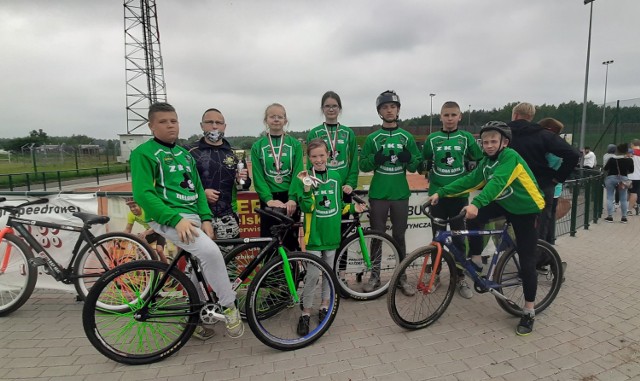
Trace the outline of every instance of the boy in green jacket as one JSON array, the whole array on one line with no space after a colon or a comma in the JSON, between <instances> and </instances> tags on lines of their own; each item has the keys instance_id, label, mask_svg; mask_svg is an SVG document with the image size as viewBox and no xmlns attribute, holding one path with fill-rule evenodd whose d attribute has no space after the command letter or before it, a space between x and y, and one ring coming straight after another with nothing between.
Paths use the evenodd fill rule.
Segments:
<instances>
[{"instance_id":1,"label":"boy in green jacket","mask_svg":"<svg viewBox=\"0 0 640 381\"><path fill-rule=\"evenodd\" d=\"M219 248L211 238L213 236L212 217L196 167L195 160L186 149L176 145L179 132L179 124L176 110L169 103L155 103L150 106L148 115L149 125L154 137L132 151L130 159L134 200L145 210L147 221L152 229L182 249L188 251L198 259L205 278L215 291L220 303L224 308L227 332L232 337L240 337L244 331L244 326L235 305L236 297L228 277L224 260ZM213 336L213 332L205 329L201 335L203 339Z\"/></svg>"},{"instance_id":2,"label":"boy in green jacket","mask_svg":"<svg viewBox=\"0 0 640 381\"><path fill-rule=\"evenodd\" d=\"M398 96L394 91L388 90L379 95L376 100L376 108L379 116L382 120L382 128L370 134L367 138L362 149L359 162L360 170L364 172L374 172L369 191L370 213L370 224L372 229L385 232L387 219L390 214L393 238L398 243L400 260L404 259L406 253L405 234L408 222L410 192L405 172L415 172L421 160L419 152L413 135L398 126L399 113L401 104ZM364 292L371 292L381 286L380 273L381 254L380 250L372 248L371 260L374 265L369 280L363 286ZM402 279L401 284L401 292L408 296L415 295L415 290Z\"/></svg>"},{"instance_id":3,"label":"boy in green jacket","mask_svg":"<svg viewBox=\"0 0 640 381\"><path fill-rule=\"evenodd\" d=\"M514 230L521 267L520 275L522 279L525 302L521 319L516 329L516 335L525 336L532 332L535 314L534 305L537 287L536 256L537 239L536 222L541 211L544 207L544 197L529 167L519 154L507 146L512 137L510 128L504 122L489 122L482 127L480 134L485 157L480 161L476 169L469 174L441 188L431 196L431 204L436 205L440 197L455 197L482 188L481 193L475 197L466 209L467 226L468 230L480 230L491 219L504 216L511 222ZM469 242L471 258L478 271L482 270L481 254L483 247L482 236L469 237Z\"/></svg>"},{"instance_id":4,"label":"boy in green jacket","mask_svg":"<svg viewBox=\"0 0 640 381\"><path fill-rule=\"evenodd\" d=\"M443 125L441 130L430 134L424 144L422 157L428 169L429 193L431 195L437 192L439 188L452 182L468 173L465 161L479 161L482 157L482 152L472 134L467 131L460 131L457 126L462 117L459 105L455 102L449 101L444 103L441 109L440 119ZM448 219L458 215L461 209L468 205L468 193L458 197L450 197L442 199L437 206L432 206L431 213L435 218ZM473 296L473 292L466 281L463 270L458 268L458 292L463 297L469 299ZM453 237L453 242L461 252L465 252L464 240L461 236ZM451 230L464 230L464 221L458 220L451 224ZM445 230L446 226L438 225L432 222L432 230L434 237L437 231Z\"/></svg>"}]
</instances>

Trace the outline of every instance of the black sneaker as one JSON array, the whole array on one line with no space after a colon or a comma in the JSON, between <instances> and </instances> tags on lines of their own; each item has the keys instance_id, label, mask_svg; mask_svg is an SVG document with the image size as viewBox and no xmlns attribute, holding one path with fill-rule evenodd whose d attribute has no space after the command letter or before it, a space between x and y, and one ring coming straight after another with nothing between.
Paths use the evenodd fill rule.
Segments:
<instances>
[{"instance_id":1,"label":"black sneaker","mask_svg":"<svg viewBox=\"0 0 640 381\"><path fill-rule=\"evenodd\" d=\"M299 321L297 327L297 333L298 335L303 337L305 336L309 333L310 317L309 315L302 315L299 319Z\"/></svg>"},{"instance_id":2,"label":"black sneaker","mask_svg":"<svg viewBox=\"0 0 640 381\"><path fill-rule=\"evenodd\" d=\"M519 336L526 336L530 334L532 332L535 319L535 317L530 315L531 314L524 314L521 318L520 322L516 328L516 334Z\"/></svg>"},{"instance_id":3,"label":"black sneaker","mask_svg":"<svg viewBox=\"0 0 640 381\"><path fill-rule=\"evenodd\" d=\"M319 323L321 323L325 318L328 313L328 309L326 308L321 308L318 313Z\"/></svg>"},{"instance_id":4,"label":"black sneaker","mask_svg":"<svg viewBox=\"0 0 640 381\"><path fill-rule=\"evenodd\" d=\"M613 223L613 217L611 216L608 216L604 219L606 222Z\"/></svg>"},{"instance_id":5,"label":"black sneaker","mask_svg":"<svg viewBox=\"0 0 640 381\"><path fill-rule=\"evenodd\" d=\"M621 223L625 223L625 225L628 221L626 217L622 217L621 219Z\"/></svg>"}]
</instances>

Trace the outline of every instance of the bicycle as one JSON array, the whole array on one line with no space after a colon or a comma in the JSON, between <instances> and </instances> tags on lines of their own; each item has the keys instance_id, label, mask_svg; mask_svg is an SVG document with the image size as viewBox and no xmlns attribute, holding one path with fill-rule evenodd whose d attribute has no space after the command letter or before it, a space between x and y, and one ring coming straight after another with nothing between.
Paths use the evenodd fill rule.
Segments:
<instances>
[{"instance_id":1,"label":"bicycle","mask_svg":"<svg viewBox=\"0 0 640 381\"><path fill-rule=\"evenodd\" d=\"M341 296L361 300L369 300L377 298L387 292L393 272L400 261L400 248L394 239L384 232L363 228L360 220L361 214L368 213L368 209L360 213L354 213L352 219L342 221L347 227L343 230L341 244L336 253L334 267L341 292ZM362 281L372 275L380 277L380 286L369 292L364 291ZM364 205L364 200L352 193L353 200Z\"/></svg>"},{"instance_id":2,"label":"bicycle","mask_svg":"<svg viewBox=\"0 0 640 381\"><path fill-rule=\"evenodd\" d=\"M456 267L462 268L473 279L475 292L480 293L490 293L495 297L500 307L508 313L517 317L522 316L524 299L521 280L519 276L520 264L515 244L508 232L510 224L507 220L502 229L482 230L438 231L431 244L417 249L407 256L394 272L391 282L392 286L387 298L387 304L390 315L396 324L407 329L418 329L426 327L434 323L444 314L454 295L458 277ZM545 241L538 240L536 254L548 256L548 266L538 270L538 285L535 303L536 314L547 308L556 297L560 289L563 277L563 266L559 255L555 249ZM454 236L479 236L500 237L496 249L490 260L486 275L479 275L471 261L451 243ZM397 291L402 273L407 274L407 280L417 291L415 297L406 297ZM422 205L422 212L434 222L444 226L455 220L464 218L464 213L449 219L434 218L429 212L429 204Z\"/></svg>"},{"instance_id":3,"label":"bicycle","mask_svg":"<svg viewBox=\"0 0 640 381\"><path fill-rule=\"evenodd\" d=\"M89 293L83 309L83 326L88 339L99 352L115 361L133 365L153 363L177 352L189 339L199 323L210 324L224 320L221 306L217 304L215 294L209 289L195 257L185 251L180 251L170 264L153 261L138 261L125 264L105 273L96 283ZM246 289L245 314L251 330L260 341L273 348L281 350L295 350L309 345L321 337L330 327L338 310L339 302L335 277L330 267L318 257L302 252L288 252L281 246L284 236L296 223L288 217L268 208L256 210L259 214L277 219L281 223L273 227L274 238L246 238L215 240L218 245L229 245L241 243L254 244L258 241L262 246L258 254L238 268L239 274L230 274L233 289L237 290L249 283ZM320 301L322 279L329 279L330 301L327 315L316 325L313 320L308 334L302 337L296 334L296 327L301 314L302 302L306 297ZM178 267L178 260L186 258L197 283L193 283ZM100 307L100 303L109 306L125 306L125 310ZM204 292L204 300L200 299L196 286Z\"/></svg>"},{"instance_id":4,"label":"bicycle","mask_svg":"<svg viewBox=\"0 0 640 381\"><path fill-rule=\"evenodd\" d=\"M100 275L119 264L142 258L156 259L153 249L137 237L126 233L113 232L95 236L89 231L93 225L107 224L109 217L74 211L73 216L82 220L83 226L77 226L20 218L21 209L29 206L47 203L49 199L38 199L15 206L3 205L0 209L9 214L5 227L0 230L0 316L4 316L20 308L29 298L34 290L38 275L38 268L42 267L44 272L50 275L57 281L66 284L74 284L79 300L84 300L91 286ZM75 232L79 234L72 251L72 257L66 268L55 260L30 231L34 227ZM0 197L0 202L6 201L5 197ZM36 251L37 257L33 254L32 249Z\"/></svg>"}]
</instances>

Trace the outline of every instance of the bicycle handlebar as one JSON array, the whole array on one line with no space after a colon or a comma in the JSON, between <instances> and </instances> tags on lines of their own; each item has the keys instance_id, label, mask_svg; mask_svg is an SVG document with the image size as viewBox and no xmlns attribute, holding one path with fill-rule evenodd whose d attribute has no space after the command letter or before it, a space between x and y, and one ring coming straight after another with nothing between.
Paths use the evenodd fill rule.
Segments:
<instances>
[{"instance_id":1,"label":"bicycle handlebar","mask_svg":"<svg viewBox=\"0 0 640 381\"><path fill-rule=\"evenodd\" d=\"M293 219L286 215L286 208L281 208L265 207L264 209L256 208L255 211L259 214L271 217L277 220L282 223L283 222L292 225L296 223Z\"/></svg>"},{"instance_id":2,"label":"bicycle handlebar","mask_svg":"<svg viewBox=\"0 0 640 381\"><path fill-rule=\"evenodd\" d=\"M358 203L362 204L366 204L364 200L358 196L352 193L352 195L351 195L353 200L354 200Z\"/></svg>"},{"instance_id":3,"label":"bicycle handlebar","mask_svg":"<svg viewBox=\"0 0 640 381\"><path fill-rule=\"evenodd\" d=\"M421 209L422 213L439 225L446 225L456 221L464 218L466 214L465 208L463 208L459 214L451 218L447 219L438 218L433 216L430 212L431 200L429 200L423 204L420 209Z\"/></svg>"},{"instance_id":4,"label":"bicycle handlebar","mask_svg":"<svg viewBox=\"0 0 640 381\"><path fill-rule=\"evenodd\" d=\"M48 203L50 199L46 198L40 198L35 200L29 201L26 202L15 206L3 205L5 206L0 206L0 209L3 210L7 211L10 215L15 215L19 213L19 209L28 206L32 205ZM0 202L2 202L6 201L6 198L2 197L1 199L0 197Z\"/></svg>"}]
</instances>

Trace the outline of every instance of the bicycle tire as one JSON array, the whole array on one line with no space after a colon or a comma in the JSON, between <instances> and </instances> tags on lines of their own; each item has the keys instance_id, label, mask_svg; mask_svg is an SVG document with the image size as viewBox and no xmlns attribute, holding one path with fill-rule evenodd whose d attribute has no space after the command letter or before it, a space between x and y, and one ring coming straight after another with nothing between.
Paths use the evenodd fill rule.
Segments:
<instances>
[{"instance_id":1,"label":"bicycle tire","mask_svg":"<svg viewBox=\"0 0 640 381\"><path fill-rule=\"evenodd\" d=\"M535 303L535 310L536 314L541 312L547 308L553 301L557 295L561 287L563 276L561 258L555 249L548 243L542 240L538 240L537 245L537 255L547 255L549 260L546 273L537 269L538 277L538 284ZM495 274L495 279L496 283L500 284L514 280L518 280L517 285L508 287L506 286L496 289L501 293L506 296L518 306L524 305L524 298L522 285L519 275L520 265L516 249L512 247L508 252L503 254L496 265ZM501 308L510 314L518 317L522 316L522 308L507 302L496 296L496 299Z\"/></svg>"},{"instance_id":2,"label":"bicycle tire","mask_svg":"<svg viewBox=\"0 0 640 381\"><path fill-rule=\"evenodd\" d=\"M90 289L97 279L99 277L107 271L121 264L130 262L134 260L157 260L158 258L154 250L142 239L134 235L122 232L111 232L97 236L93 239L93 243L100 252L102 258L109 268L105 270L93 252L89 244L85 244L77 256L73 266L73 280L76 291L81 300L85 299Z\"/></svg>"},{"instance_id":3,"label":"bicycle tire","mask_svg":"<svg viewBox=\"0 0 640 381\"><path fill-rule=\"evenodd\" d=\"M177 352L191 337L199 320L199 297L194 285L188 277L174 267L159 292L152 295L146 291L157 285L169 268L168 264L151 260L143 260L124 264L109 271L99 278L88 294L82 313L83 325L87 338L97 350L111 360L121 363L132 365L148 364L159 361ZM100 303L110 305L128 305L128 311L116 311L99 307ZM158 317L141 320L134 318L138 315L145 316L149 313L156 314L172 314L177 316ZM146 310L141 308L145 300L150 297L154 298Z\"/></svg>"},{"instance_id":4,"label":"bicycle tire","mask_svg":"<svg viewBox=\"0 0 640 381\"><path fill-rule=\"evenodd\" d=\"M255 336L263 343L273 348L284 351L300 349L311 344L324 335L334 320L338 310L340 301L334 272L329 265L319 258L307 253L293 252L288 254L289 265L292 270L300 301L295 302L284 279L283 259L279 257L273 259L263 266L249 286L246 310L248 323ZM328 292L325 296L329 299L328 311L323 320L319 322L318 315L312 315L308 334L301 337L297 334L296 329L300 317L304 298L305 282L309 281L307 292L309 292L313 301L313 308L319 310L322 296L322 278L327 280ZM317 278L312 275L316 271Z\"/></svg>"},{"instance_id":5,"label":"bicycle tire","mask_svg":"<svg viewBox=\"0 0 640 381\"><path fill-rule=\"evenodd\" d=\"M393 321L401 327L413 330L424 328L432 324L440 318L450 304L455 292L457 277L457 272L454 259L450 253L443 250L441 258L440 268L437 272L439 279L435 289L429 292L428 287L433 267L433 263L437 250L435 246L424 246L415 250L406 257L395 270L391 280L391 286L387 295L387 307ZM416 292L414 296L406 296L398 289L404 273L406 280L410 287L416 287ZM426 266L424 276L420 278L423 266Z\"/></svg>"},{"instance_id":6,"label":"bicycle tire","mask_svg":"<svg viewBox=\"0 0 640 381\"><path fill-rule=\"evenodd\" d=\"M358 234L352 234L345 239L338 250L335 258L334 267L340 290L341 296L361 300L372 300L384 295L388 290L392 274L400 261L400 250L398 245L392 237L385 233L373 230L365 230L364 235L366 245L370 250L375 240L379 240L381 245L381 257L380 266L375 266L375 261L371 257L372 269L368 269L364 261ZM370 292L364 291L363 286L372 273L379 272L380 285Z\"/></svg>"},{"instance_id":7,"label":"bicycle tire","mask_svg":"<svg viewBox=\"0 0 640 381\"><path fill-rule=\"evenodd\" d=\"M235 247L224 256L227 272L233 286L236 282L240 282L235 290L237 302L237 307L242 318L246 319L245 305L248 288L250 283L260 269L263 264L258 265L255 270L250 273L246 279L242 281L237 278L244 269L263 248L267 246L270 242L252 242ZM270 258L270 255L265 258Z\"/></svg>"},{"instance_id":8,"label":"bicycle tire","mask_svg":"<svg viewBox=\"0 0 640 381\"><path fill-rule=\"evenodd\" d=\"M37 268L30 263L33 254L29 246L19 237L10 233L6 233L0 243L0 317L8 314L20 308L29 298L33 292L38 277Z\"/></svg>"}]
</instances>

